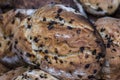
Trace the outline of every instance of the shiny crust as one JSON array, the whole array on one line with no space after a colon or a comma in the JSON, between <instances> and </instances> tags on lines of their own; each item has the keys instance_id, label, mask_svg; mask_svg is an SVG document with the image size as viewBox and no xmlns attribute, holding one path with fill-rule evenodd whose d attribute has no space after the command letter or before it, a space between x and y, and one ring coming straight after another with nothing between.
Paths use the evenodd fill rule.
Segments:
<instances>
[{"instance_id":1,"label":"shiny crust","mask_svg":"<svg viewBox=\"0 0 120 80\"><path fill-rule=\"evenodd\" d=\"M95 24L96 24L97 28L97 29L101 35L104 40L106 47L106 52L107 50L106 57L106 63L104 68L103 69L104 73L108 76L105 76L109 79L107 80L117 80L115 79L114 78L114 77L119 75L120 76L119 74L115 74L119 72L120 72L119 68L120 70L120 19L111 18L109 17L104 17L106 18L101 18L97 20Z\"/></svg>"},{"instance_id":2,"label":"shiny crust","mask_svg":"<svg viewBox=\"0 0 120 80\"><path fill-rule=\"evenodd\" d=\"M102 15L109 14L109 15L114 13L119 6L119 0L80 0L80 1L83 5L86 11L94 15Z\"/></svg>"},{"instance_id":3,"label":"shiny crust","mask_svg":"<svg viewBox=\"0 0 120 80\"><path fill-rule=\"evenodd\" d=\"M75 79L91 79L95 78L95 75L99 72L101 68L101 63L102 65L104 56L101 52L101 48L99 43L99 39L95 37L94 30L90 24L80 13L76 13L74 9L66 7L62 5L49 5L37 10L32 16L25 19L20 25L16 33L15 32L14 46L13 46L21 57L28 63L35 65L39 67L43 70L59 78L64 80Z\"/></svg>"},{"instance_id":4,"label":"shiny crust","mask_svg":"<svg viewBox=\"0 0 120 80\"><path fill-rule=\"evenodd\" d=\"M58 79L47 73L43 71L35 69L36 70L29 70L25 72L21 75L15 78L14 80L58 80Z\"/></svg>"}]
</instances>

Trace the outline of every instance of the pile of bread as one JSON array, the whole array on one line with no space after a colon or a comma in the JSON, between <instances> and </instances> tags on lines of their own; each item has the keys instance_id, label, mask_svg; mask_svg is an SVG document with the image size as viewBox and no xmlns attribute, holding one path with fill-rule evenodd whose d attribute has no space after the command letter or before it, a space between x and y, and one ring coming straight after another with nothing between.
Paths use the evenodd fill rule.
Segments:
<instances>
[{"instance_id":1,"label":"pile of bread","mask_svg":"<svg viewBox=\"0 0 120 80\"><path fill-rule=\"evenodd\" d=\"M0 80L120 80L120 17L114 17L116 14L116 12L120 12L120 0L48 0L48 4L47 2L46 5L44 0L36 0L43 5L36 9L13 9L9 11L0 14ZM1 0L1 5L5 2ZM28 1L26 0L26 5ZM120 16L120 14L116 15Z\"/></svg>"}]
</instances>

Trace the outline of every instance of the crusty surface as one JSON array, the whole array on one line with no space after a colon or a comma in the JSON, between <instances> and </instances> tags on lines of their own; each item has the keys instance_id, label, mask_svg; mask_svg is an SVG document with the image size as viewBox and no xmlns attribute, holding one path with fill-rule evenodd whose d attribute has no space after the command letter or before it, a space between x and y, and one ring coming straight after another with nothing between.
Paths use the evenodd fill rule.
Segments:
<instances>
[{"instance_id":1,"label":"crusty surface","mask_svg":"<svg viewBox=\"0 0 120 80\"><path fill-rule=\"evenodd\" d=\"M91 79L95 78L95 75L100 71L101 67L101 65L103 62L104 55L101 54L103 54L99 43L101 43L100 39L96 38L95 33L94 35L94 30L90 24L80 13L76 13L74 9L66 7L62 5L49 5L37 10L33 15L25 19L20 25L17 31L16 32L14 41L14 45L13 47L15 48L16 52L19 52L19 55L27 62L31 64L36 65L42 69L43 70L59 78L60 79L66 80L83 79Z\"/></svg>"},{"instance_id":2,"label":"crusty surface","mask_svg":"<svg viewBox=\"0 0 120 80\"><path fill-rule=\"evenodd\" d=\"M34 70L29 70L25 72L21 75L13 79L16 80L58 80L58 79L47 73L41 70L36 69Z\"/></svg>"},{"instance_id":3,"label":"crusty surface","mask_svg":"<svg viewBox=\"0 0 120 80\"><path fill-rule=\"evenodd\" d=\"M20 75L26 71L28 69L23 67L19 67L14 70L12 70L6 73L1 76L0 75L0 80L11 80L18 76L19 75Z\"/></svg>"},{"instance_id":4,"label":"crusty surface","mask_svg":"<svg viewBox=\"0 0 120 80\"><path fill-rule=\"evenodd\" d=\"M86 11L94 15L102 15L109 14L109 15L114 13L119 6L119 0L79 0L83 5Z\"/></svg>"},{"instance_id":5,"label":"crusty surface","mask_svg":"<svg viewBox=\"0 0 120 80\"><path fill-rule=\"evenodd\" d=\"M101 18L97 20L95 24L96 24L97 28L97 29L101 35L104 40L106 47L106 52L107 50L106 57L106 64L104 69L103 67L104 74L105 72L107 76L108 74L108 80L116 80L111 78L114 78L111 76L117 76L120 74L115 74L119 72L120 72L120 19L111 18L109 17L104 17L106 18Z\"/></svg>"},{"instance_id":6,"label":"crusty surface","mask_svg":"<svg viewBox=\"0 0 120 80\"><path fill-rule=\"evenodd\" d=\"M20 23L20 22L23 18L24 17L25 19L25 16L19 14L13 10L9 10L11 11L6 12L8 13L0 14L0 62L9 68L14 68L22 65L23 61L22 63L22 60L20 60L14 51L14 49L12 47L12 40L14 36L14 34L16 31L16 29ZM24 15L26 15L25 13Z\"/></svg>"}]
</instances>

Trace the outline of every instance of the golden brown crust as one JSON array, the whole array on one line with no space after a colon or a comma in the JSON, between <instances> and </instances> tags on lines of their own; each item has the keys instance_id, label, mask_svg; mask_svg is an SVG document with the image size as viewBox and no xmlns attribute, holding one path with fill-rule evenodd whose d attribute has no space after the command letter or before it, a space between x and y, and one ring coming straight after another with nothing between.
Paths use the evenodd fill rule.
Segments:
<instances>
[{"instance_id":1,"label":"golden brown crust","mask_svg":"<svg viewBox=\"0 0 120 80\"><path fill-rule=\"evenodd\" d=\"M95 24L96 24L97 28L97 29L101 35L104 40L106 47L106 52L107 50L106 57L106 63L105 68L102 69L106 72L104 73L107 74L109 76L108 79L111 78L113 77L111 76L119 76L115 74L120 71L119 68L120 70L120 19L111 18L109 17L104 17L106 18L101 18L97 20ZM110 79L113 80L115 79Z\"/></svg>"},{"instance_id":2,"label":"golden brown crust","mask_svg":"<svg viewBox=\"0 0 120 80\"><path fill-rule=\"evenodd\" d=\"M83 5L84 6L86 11L94 15L102 15L109 14L109 15L114 13L119 6L119 0L80 0L80 1Z\"/></svg>"},{"instance_id":3,"label":"golden brown crust","mask_svg":"<svg viewBox=\"0 0 120 80\"><path fill-rule=\"evenodd\" d=\"M26 19L20 24L19 28L16 33L14 41L18 43L14 43L14 47L16 50L23 58L26 62L36 65L42 69L55 76L61 79L80 79L91 79L95 78L95 75L99 72L101 68L101 63L102 65L104 56L101 52L101 48L97 38L96 38L94 34L94 30L88 21L80 14L75 12L75 10L71 8L66 7L62 5L54 5L50 6L46 6L40 9L37 10L35 14L30 17Z\"/></svg>"}]
</instances>

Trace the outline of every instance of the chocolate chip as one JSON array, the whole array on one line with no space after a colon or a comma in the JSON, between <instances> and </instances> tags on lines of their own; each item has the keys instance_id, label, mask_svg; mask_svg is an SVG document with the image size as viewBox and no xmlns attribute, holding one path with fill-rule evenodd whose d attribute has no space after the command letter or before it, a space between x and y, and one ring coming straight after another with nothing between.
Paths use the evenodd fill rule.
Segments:
<instances>
[{"instance_id":1,"label":"chocolate chip","mask_svg":"<svg viewBox=\"0 0 120 80\"><path fill-rule=\"evenodd\" d=\"M61 60L58 61L62 64L64 62Z\"/></svg>"},{"instance_id":2,"label":"chocolate chip","mask_svg":"<svg viewBox=\"0 0 120 80\"><path fill-rule=\"evenodd\" d=\"M98 11L104 11L99 7L95 10Z\"/></svg>"},{"instance_id":3,"label":"chocolate chip","mask_svg":"<svg viewBox=\"0 0 120 80\"><path fill-rule=\"evenodd\" d=\"M43 51L46 53L48 53L48 50Z\"/></svg>"},{"instance_id":4,"label":"chocolate chip","mask_svg":"<svg viewBox=\"0 0 120 80\"><path fill-rule=\"evenodd\" d=\"M32 19L30 17L26 19L29 21Z\"/></svg>"},{"instance_id":5,"label":"chocolate chip","mask_svg":"<svg viewBox=\"0 0 120 80\"><path fill-rule=\"evenodd\" d=\"M94 79L96 77L94 75L90 75L89 74L88 79Z\"/></svg>"},{"instance_id":6,"label":"chocolate chip","mask_svg":"<svg viewBox=\"0 0 120 80\"><path fill-rule=\"evenodd\" d=\"M0 44L0 48L2 46L1 42Z\"/></svg>"},{"instance_id":7,"label":"chocolate chip","mask_svg":"<svg viewBox=\"0 0 120 80\"><path fill-rule=\"evenodd\" d=\"M67 26L67 29L72 30L73 28L71 26Z\"/></svg>"},{"instance_id":8,"label":"chocolate chip","mask_svg":"<svg viewBox=\"0 0 120 80\"><path fill-rule=\"evenodd\" d=\"M85 66L85 70L86 69L90 67L90 64L86 64Z\"/></svg>"},{"instance_id":9,"label":"chocolate chip","mask_svg":"<svg viewBox=\"0 0 120 80\"><path fill-rule=\"evenodd\" d=\"M60 9L58 9L57 13L61 13L62 11L61 7Z\"/></svg>"},{"instance_id":10,"label":"chocolate chip","mask_svg":"<svg viewBox=\"0 0 120 80\"><path fill-rule=\"evenodd\" d=\"M34 39L34 42L38 43L37 42L39 41L37 37L34 37L33 41Z\"/></svg>"},{"instance_id":11,"label":"chocolate chip","mask_svg":"<svg viewBox=\"0 0 120 80\"><path fill-rule=\"evenodd\" d=\"M28 25L27 28L30 29L31 27L31 25Z\"/></svg>"},{"instance_id":12,"label":"chocolate chip","mask_svg":"<svg viewBox=\"0 0 120 80\"><path fill-rule=\"evenodd\" d=\"M92 51L92 55L96 55L96 49Z\"/></svg>"},{"instance_id":13,"label":"chocolate chip","mask_svg":"<svg viewBox=\"0 0 120 80\"><path fill-rule=\"evenodd\" d=\"M83 54L83 52L85 48L84 47L80 47L80 50Z\"/></svg>"},{"instance_id":14,"label":"chocolate chip","mask_svg":"<svg viewBox=\"0 0 120 80\"><path fill-rule=\"evenodd\" d=\"M47 28L49 29L47 30L50 30L54 28L54 26L53 25L49 25Z\"/></svg>"},{"instance_id":15,"label":"chocolate chip","mask_svg":"<svg viewBox=\"0 0 120 80\"><path fill-rule=\"evenodd\" d=\"M93 69L93 74L97 73L97 72L96 68L94 71Z\"/></svg>"},{"instance_id":16,"label":"chocolate chip","mask_svg":"<svg viewBox=\"0 0 120 80\"><path fill-rule=\"evenodd\" d=\"M82 78L82 75L76 75L80 78Z\"/></svg>"},{"instance_id":17,"label":"chocolate chip","mask_svg":"<svg viewBox=\"0 0 120 80\"><path fill-rule=\"evenodd\" d=\"M105 30L105 28L101 28L100 32L104 32Z\"/></svg>"},{"instance_id":18,"label":"chocolate chip","mask_svg":"<svg viewBox=\"0 0 120 80\"><path fill-rule=\"evenodd\" d=\"M70 62L70 65L73 65L73 62Z\"/></svg>"},{"instance_id":19,"label":"chocolate chip","mask_svg":"<svg viewBox=\"0 0 120 80\"><path fill-rule=\"evenodd\" d=\"M68 22L71 24L73 23L74 19L72 19Z\"/></svg>"},{"instance_id":20,"label":"chocolate chip","mask_svg":"<svg viewBox=\"0 0 120 80\"><path fill-rule=\"evenodd\" d=\"M26 55L28 57L32 57L32 54L31 54L27 52Z\"/></svg>"},{"instance_id":21,"label":"chocolate chip","mask_svg":"<svg viewBox=\"0 0 120 80\"><path fill-rule=\"evenodd\" d=\"M43 21L46 21L46 18L44 16Z\"/></svg>"},{"instance_id":22,"label":"chocolate chip","mask_svg":"<svg viewBox=\"0 0 120 80\"><path fill-rule=\"evenodd\" d=\"M58 57L56 56L53 57L55 58L53 59L58 60Z\"/></svg>"}]
</instances>

